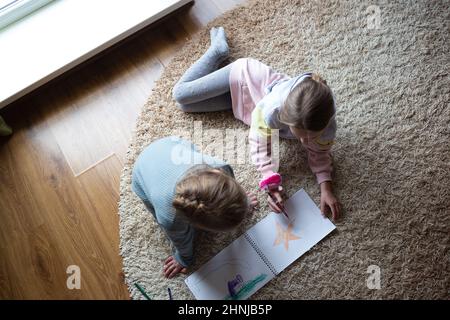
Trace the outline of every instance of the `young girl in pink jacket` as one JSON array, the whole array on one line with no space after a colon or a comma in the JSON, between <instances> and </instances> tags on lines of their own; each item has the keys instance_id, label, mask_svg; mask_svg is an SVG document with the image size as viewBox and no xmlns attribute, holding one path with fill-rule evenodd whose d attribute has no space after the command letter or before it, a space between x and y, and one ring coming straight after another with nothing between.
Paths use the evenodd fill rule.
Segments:
<instances>
[{"instance_id":1,"label":"young girl in pink jacket","mask_svg":"<svg viewBox=\"0 0 450 320\"><path fill-rule=\"evenodd\" d=\"M278 134L280 138L298 139L307 151L309 166L315 175L321 190L321 210L323 214L331 214L334 220L339 218L341 207L332 190L331 182L332 162L330 150L334 141L336 129L335 114L336 110L332 91L321 77L312 73L305 73L292 78L273 70L266 65L252 58L243 58L219 69L219 65L227 58L229 51L224 28L211 28L211 45L201 58L194 63L180 79L173 89L173 97L184 112L206 112L227 110L232 109L234 116L250 126L249 140L252 160L261 174L259 187L269 191L274 198L268 197L269 206L276 212L281 212L283 208L282 191L282 178L278 172L278 162L271 152L271 141Z\"/></svg>"}]
</instances>

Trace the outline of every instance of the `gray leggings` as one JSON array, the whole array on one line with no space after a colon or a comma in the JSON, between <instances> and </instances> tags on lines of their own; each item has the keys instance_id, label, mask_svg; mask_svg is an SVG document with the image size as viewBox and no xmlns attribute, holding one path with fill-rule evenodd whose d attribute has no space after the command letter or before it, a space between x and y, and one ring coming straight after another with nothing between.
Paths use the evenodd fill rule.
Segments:
<instances>
[{"instance_id":1,"label":"gray leggings","mask_svg":"<svg viewBox=\"0 0 450 320\"><path fill-rule=\"evenodd\" d=\"M173 97L178 104L178 107L185 112L210 112L228 110L232 108L229 81L229 76L232 63L218 70L220 59L217 55L212 54L208 51L190 67L188 69L173 88Z\"/></svg>"}]
</instances>

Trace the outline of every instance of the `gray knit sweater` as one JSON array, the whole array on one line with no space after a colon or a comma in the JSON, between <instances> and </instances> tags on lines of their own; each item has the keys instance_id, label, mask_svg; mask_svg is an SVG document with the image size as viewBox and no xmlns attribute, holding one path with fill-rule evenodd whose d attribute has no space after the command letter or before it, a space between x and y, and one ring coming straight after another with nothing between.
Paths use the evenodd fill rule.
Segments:
<instances>
[{"instance_id":1,"label":"gray knit sweater","mask_svg":"<svg viewBox=\"0 0 450 320\"><path fill-rule=\"evenodd\" d=\"M193 251L193 246L194 228L184 219L176 214L175 210L172 206L172 202L175 194L175 188L178 181L193 167L200 164L206 164L216 168L220 168L230 175L234 177L234 175L231 167L222 161L201 153L198 150L191 142L173 136L160 139L155 141L145 148L136 161L133 169L132 180L132 189L143 201L148 209L153 215L158 223L166 233L168 237L175 247L174 257L180 264L186 267L192 264L194 256Z\"/></svg>"}]
</instances>

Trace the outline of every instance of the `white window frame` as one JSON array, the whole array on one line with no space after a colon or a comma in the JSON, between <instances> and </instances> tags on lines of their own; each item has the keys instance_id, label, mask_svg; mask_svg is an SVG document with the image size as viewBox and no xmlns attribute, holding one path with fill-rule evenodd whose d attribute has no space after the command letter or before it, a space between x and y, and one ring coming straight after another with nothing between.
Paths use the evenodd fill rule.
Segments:
<instances>
[{"instance_id":1,"label":"white window frame","mask_svg":"<svg viewBox=\"0 0 450 320\"><path fill-rule=\"evenodd\" d=\"M0 9L0 29L1 29L9 25L40 8L55 0L11 0L8 4L1 8Z\"/></svg>"},{"instance_id":2,"label":"white window frame","mask_svg":"<svg viewBox=\"0 0 450 320\"><path fill-rule=\"evenodd\" d=\"M158 20L193 0L83 0L61 0L51 2L37 11L10 25L0 30L0 109L106 49ZM87 10L86 3L90 4Z\"/></svg>"}]
</instances>

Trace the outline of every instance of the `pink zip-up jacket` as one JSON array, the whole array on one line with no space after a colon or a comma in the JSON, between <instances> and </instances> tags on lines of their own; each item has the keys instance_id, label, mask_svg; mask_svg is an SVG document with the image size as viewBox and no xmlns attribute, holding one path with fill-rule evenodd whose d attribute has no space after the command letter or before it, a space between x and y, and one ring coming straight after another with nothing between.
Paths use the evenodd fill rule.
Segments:
<instances>
[{"instance_id":1,"label":"pink zip-up jacket","mask_svg":"<svg viewBox=\"0 0 450 320\"><path fill-rule=\"evenodd\" d=\"M278 114L288 94L295 86L306 78L311 77L311 73L307 73L291 78L284 74L276 72L266 65L252 58L243 58L234 62L230 72L230 88L232 100L232 105L234 116L250 126L249 140L251 157L253 162L262 175L262 179L259 184L262 189L269 184L276 185L281 184L281 176L277 173L279 165L278 158L272 155L272 141L279 137L290 139L296 139L288 125L281 123L278 119ZM309 165L319 184L325 181L331 181L332 163L330 150L335 138L336 126L334 115L325 128L315 137L308 131L299 139L307 151Z\"/></svg>"}]
</instances>

